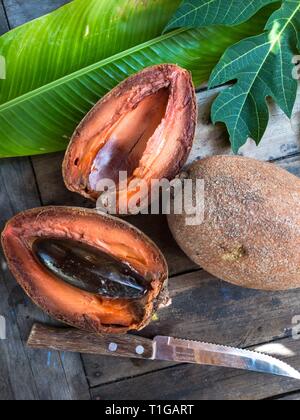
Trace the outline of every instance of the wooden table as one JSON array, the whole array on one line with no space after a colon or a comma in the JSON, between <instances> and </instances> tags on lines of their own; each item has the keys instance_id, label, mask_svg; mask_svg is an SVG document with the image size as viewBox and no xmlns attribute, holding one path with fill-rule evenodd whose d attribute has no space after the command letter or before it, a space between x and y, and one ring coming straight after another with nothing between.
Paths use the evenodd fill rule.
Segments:
<instances>
[{"instance_id":1,"label":"wooden table","mask_svg":"<svg viewBox=\"0 0 300 420\"><path fill-rule=\"evenodd\" d=\"M116 359L50 352L29 350L25 344L34 321L53 323L25 295L8 271L2 254L0 254L0 315L5 316L7 323L7 340L0 341L0 400L22 399L33 400L148 399L300 399L300 383L288 379L216 368ZM281 353L283 358L300 370L300 341L292 340L293 317L300 315L300 290L277 293L269 293L238 288L217 280L194 265L178 248L171 236L164 216L140 216L129 219L132 223L145 231L160 247L167 257L171 274L170 285L173 306L160 311L156 320L142 334L150 337L160 334L250 348L262 348ZM0 160L0 229L9 218L22 210L44 205L74 205L91 206L88 202L66 191L62 181L61 170L62 153L48 156ZM266 136L259 149L250 144L243 150L244 154L265 160L271 160L300 177L300 99L296 106L291 124L278 108L271 104L272 120ZM209 108L211 100L217 92L203 92L198 95L200 107L196 146L191 159L217 153L230 153L229 145L222 127L212 127L209 122ZM0 33L47 12L66 2L66 0L0 0Z\"/></svg>"}]
</instances>

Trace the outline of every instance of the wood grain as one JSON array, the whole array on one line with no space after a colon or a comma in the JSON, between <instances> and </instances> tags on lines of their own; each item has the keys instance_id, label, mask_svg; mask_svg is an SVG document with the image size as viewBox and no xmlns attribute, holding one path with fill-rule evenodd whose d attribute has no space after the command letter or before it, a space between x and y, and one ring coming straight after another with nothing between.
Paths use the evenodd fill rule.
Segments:
<instances>
[{"instance_id":1,"label":"wood grain","mask_svg":"<svg viewBox=\"0 0 300 420\"><path fill-rule=\"evenodd\" d=\"M8 23L6 18L5 11L2 0L0 2L0 35L1 35L8 31L9 29Z\"/></svg>"},{"instance_id":2,"label":"wood grain","mask_svg":"<svg viewBox=\"0 0 300 420\"><path fill-rule=\"evenodd\" d=\"M39 17L46 14L63 5L70 2L72 0L8 0L3 0L5 8L11 27L19 26L29 21Z\"/></svg>"},{"instance_id":3,"label":"wood grain","mask_svg":"<svg viewBox=\"0 0 300 420\"><path fill-rule=\"evenodd\" d=\"M288 119L280 108L273 102L269 99L270 119L268 128L258 148L253 141L249 139L246 145L240 149L240 154L249 157L265 161L269 161L295 154L300 152L300 88L299 88L296 101L291 120ZM210 114L212 102L220 92L228 87L223 87L207 91L202 92L197 95L198 101L198 124L194 146L190 155L187 165L194 161L208 156L217 155L232 154L230 144L225 126L218 124L215 126L211 123Z\"/></svg>"},{"instance_id":4,"label":"wood grain","mask_svg":"<svg viewBox=\"0 0 300 420\"><path fill-rule=\"evenodd\" d=\"M292 393L284 396L272 398L272 400L283 401L300 401L300 393L298 392L294 392Z\"/></svg>"},{"instance_id":5,"label":"wood grain","mask_svg":"<svg viewBox=\"0 0 300 420\"><path fill-rule=\"evenodd\" d=\"M72 328L57 328L48 326L41 324L35 324L32 329L27 343L28 347L34 349L55 350L67 352L110 356L111 357L122 357L126 358L130 357L138 359L151 359L153 355L153 343L151 339L136 336L129 334L118 335L98 334L93 334ZM143 348L143 353L136 352L137 348ZM113 345L113 351L109 348Z\"/></svg>"},{"instance_id":6,"label":"wood grain","mask_svg":"<svg viewBox=\"0 0 300 420\"><path fill-rule=\"evenodd\" d=\"M0 399L37 399L41 400L56 399L69 400L75 398L88 398L89 394L80 357L76 355L67 356L64 363L61 355L54 352L48 355L27 349L25 345L33 320L44 322L50 321L26 296L9 273L4 259L1 252L1 267L0 271L1 283L0 314L6 318L7 340L0 340L0 388L6 388L9 394L1 393ZM17 212L40 205L39 199L29 159L20 159L16 160L1 160L0 165L0 199L1 205L0 230L2 230L5 222Z\"/></svg>"}]
</instances>

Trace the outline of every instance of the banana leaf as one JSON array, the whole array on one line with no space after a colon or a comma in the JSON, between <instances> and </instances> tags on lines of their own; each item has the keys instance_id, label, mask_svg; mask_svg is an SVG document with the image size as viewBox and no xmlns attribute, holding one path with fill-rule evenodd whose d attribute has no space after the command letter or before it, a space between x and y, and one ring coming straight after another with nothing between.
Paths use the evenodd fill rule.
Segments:
<instances>
[{"instance_id":1,"label":"banana leaf","mask_svg":"<svg viewBox=\"0 0 300 420\"><path fill-rule=\"evenodd\" d=\"M6 59L6 81L0 80L0 104L4 103L19 96L101 60L139 44L159 36L172 14L180 3L180 0L157 0L153 1L135 0L73 0L72 2L47 15L19 27L0 37L0 54Z\"/></svg>"},{"instance_id":2,"label":"banana leaf","mask_svg":"<svg viewBox=\"0 0 300 420\"><path fill-rule=\"evenodd\" d=\"M52 75L53 80L36 87L34 77L20 79L27 87L27 92L0 105L0 157L32 155L64 150L73 131L78 123L91 107L106 93L126 77L150 65L169 62L178 64L191 70L196 86L208 79L211 71L218 61L226 48L244 38L261 32L264 26L269 13L266 9L247 23L233 28L217 27L190 30L180 29L146 42L85 67L57 79ZM73 29L75 38L78 27L82 34L82 26L79 18ZM61 52L60 60L63 65L66 56L70 58L69 54ZM53 57L47 54L47 44L44 51L50 66ZM40 42L37 38L37 51L31 58L35 60L35 56L40 46ZM133 37L129 29L128 38ZM10 90L16 89L12 83ZM85 54L84 49L79 55L78 60L81 54ZM148 20L153 18L149 13ZM47 73L47 65L44 71ZM16 61L15 65L20 66Z\"/></svg>"}]
</instances>

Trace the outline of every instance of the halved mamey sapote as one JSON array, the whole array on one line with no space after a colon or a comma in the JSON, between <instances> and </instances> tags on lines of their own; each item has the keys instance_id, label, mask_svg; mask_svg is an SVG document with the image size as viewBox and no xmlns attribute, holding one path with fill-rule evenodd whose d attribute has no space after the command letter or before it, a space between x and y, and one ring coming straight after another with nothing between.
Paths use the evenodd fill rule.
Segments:
<instances>
[{"instance_id":1,"label":"halved mamey sapote","mask_svg":"<svg viewBox=\"0 0 300 420\"><path fill-rule=\"evenodd\" d=\"M63 174L67 188L93 200L97 200L103 191L102 180L107 179L114 181L117 186L117 209L127 209L127 204L141 188L141 182L149 187L152 180L160 180L164 178L171 180L177 175L187 159L194 139L197 115L196 96L190 74L185 70L175 65L166 64L148 68L124 81L101 100L90 112L76 129L66 153L63 165ZM127 172L128 180L125 184L119 183L119 172Z\"/></svg>"},{"instance_id":2,"label":"halved mamey sapote","mask_svg":"<svg viewBox=\"0 0 300 420\"><path fill-rule=\"evenodd\" d=\"M141 329L149 322L166 286L168 271L166 261L156 246L142 233L124 221L90 210L62 207L47 207L32 210L19 214L8 223L2 235L3 248L10 268L19 283L36 304L53 317L72 326L92 332L122 332Z\"/></svg>"},{"instance_id":3,"label":"halved mamey sapote","mask_svg":"<svg viewBox=\"0 0 300 420\"><path fill-rule=\"evenodd\" d=\"M181 247L193 260L207 271L219 278L243 287L267 290L282 290L300 287L300 179L274 165L240 157L230 157L221 156L209 158L195 163L188 170L189 179L203 179L205 183L205 213L204 222L197 226L186 226L186 214L169 216L169 224L174 236Z\"/></svg>"}]
</instances>

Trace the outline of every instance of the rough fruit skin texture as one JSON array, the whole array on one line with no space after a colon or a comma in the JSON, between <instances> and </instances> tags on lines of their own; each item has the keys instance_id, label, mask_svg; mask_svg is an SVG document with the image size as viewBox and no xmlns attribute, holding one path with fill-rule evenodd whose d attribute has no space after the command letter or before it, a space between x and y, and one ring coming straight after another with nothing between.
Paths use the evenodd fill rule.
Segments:
<instances>
[{"instance_id":1,"label":"rough fruit skin texture","mask_svg":"<svg viewBox=\"0 0 300 420\"><path fill-rule=\"evenodd\" d=\"M195 91L190 73L174 64L165 64L147 68L139 73L130 77L114 89L94 106L77 128L70 142L63 164L63 176L68 189L92 200L97 200L100 194L92 189L88 182L96 157L112 138L112 132L120 122L126 127L126 115L135 110L142 102L162 89L168 89L169 93L165 114L153 133L148 140L146 148L142 154L132 176L129 176L129 181L141 179L150 185L152 179L159 179L166 178L171 180L178 174L188 158L194 140L197 117L197 105ZM119 191L118 201L127 203L137 190L138 184L127 194ZM116 140L114 148L119 146Z\"/></svg>"},{"instance_id":2,"label":"rough fruit skin texture","mask_svg":"<svg viewBox=\"0 0 300 420\"><path fill-rule=\"evenodd\" d=\"M175 238L181 247L190 258L211 274L221 279L242 287L274 291L300 287L300 179L271 164L241 157L218 156L195 162L188 170L189 177L194 180L198 178L205 180L205 219L203 225L190 227L185 225L185 215L173 215L169 217L169 224Z\"/></svg>"},{"instance_id":3,"label":"rough fruit skin texture","mask_svg":"<svg viewBox=\"0 0 300 420\"><path fill-rule=\"evenodd\" d=\"M9 268L16 279L28 295L37 305L54 318L77 328L96 333L124 333L130 330L139 330L146 326L151 320L152 315L159 303L168 278L168 270L166 261L161 253L151 240L138 230L122 220L98 213L93 210L65 207L46 207L27 211L16 216L8 222L2 234L2 244ZM43 266L38 263L32 250L33 241L42 238L71 239L94 247L115 257L129 264L143 277L149 279L151 286L147 294L140 299L131 300L121 299L115 300L95 295L81 290L64 282L45 270Z\"/></svg>"}]
</instances>

